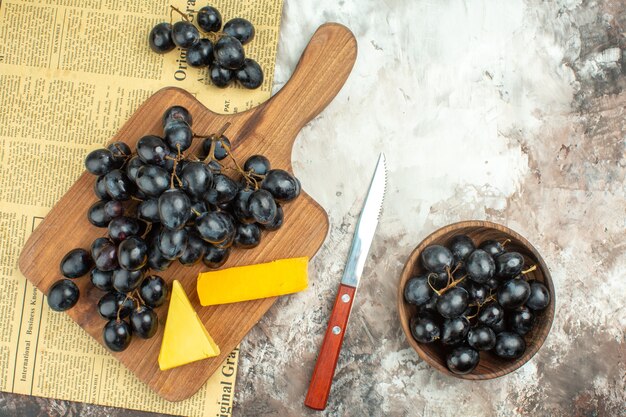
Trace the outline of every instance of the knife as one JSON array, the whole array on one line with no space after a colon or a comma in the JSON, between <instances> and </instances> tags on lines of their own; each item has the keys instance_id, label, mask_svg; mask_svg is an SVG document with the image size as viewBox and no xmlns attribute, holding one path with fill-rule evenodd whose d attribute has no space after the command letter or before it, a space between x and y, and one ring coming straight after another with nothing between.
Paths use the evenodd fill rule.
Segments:
<instances>
[{"instance_id":1,"label":"knife","mask_svg":"<svg viewBox=\"0 0 626 417\"><path fill-rule=\"evenodd\" d=\"M334 374L346 329L353 301L363 270L379 219L386 187L386 164L385 157L382 152L379 157L357 225L348 256L347 262L324 338L311 379L305 401L307 407L317 410L325 410Z\"/></svg>"}]
</instances>

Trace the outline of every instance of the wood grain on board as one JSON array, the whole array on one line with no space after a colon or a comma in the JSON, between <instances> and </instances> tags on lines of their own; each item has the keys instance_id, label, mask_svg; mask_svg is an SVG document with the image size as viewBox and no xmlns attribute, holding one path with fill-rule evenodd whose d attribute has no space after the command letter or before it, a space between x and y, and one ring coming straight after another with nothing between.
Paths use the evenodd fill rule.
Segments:
<instances>
[{"instance_id":1,"label":"wood grain on board","mask_svg":"<svg viewBox=\"0 0 626 417\"><path fill-rule=\"evenodd\" d=\"M325 24L315 32L289 82L270 100L248 111L232 115L220 115L212 112L185 91L173 87L160 90L141 105L111 141L121 140L133 147L141 136L149 134L162 135L161 118L164 111L172 105L183 105L192 113L194 133L215 133L227 123L232 123L225 134L231 139L234 156L241 161L254 154L262 154L268 157L273 167L291 171L291 156L294 140L303 126L322 111L337 94L347 79L356 58L356 40L348 29L338 24ZM162 324L156 336L146 341L135 337L126 351L112 354L137 376L164 398L171 401L183 400L193 395L220 366L225 358L274 303L275 298L208 307L200 307L195 285L198 272L207 269L202 265L186 268L176 262L166 271L159 273L168 282L178 278L207 329L221 348L221 356L160 372L157 361L163 330ZM87 208L98 199L93 192L95 177L85 172L53 208L27 241L19 260L19 268L26 277L45 293L53 282L60 278L59 263L65 253L76 247L89 248L93 239L106 235L106 230L92 226L87 219ZM322 244L328 231L328 221L325 211L304 191L298 199L284 206L285 224L279 231L263 234L261 245L251 250L234 250L224 267L252 264L290 257L313 256ZM91 286L88 276L74 280L82 291L78 304L67 313L101 344L104 321L96 312L96 303L103 293ZM164 322L167 311L167 305L157 309L160 321ZM200 143L196 140L188 152L194 152Z\"/></svg>"}]
</instances>

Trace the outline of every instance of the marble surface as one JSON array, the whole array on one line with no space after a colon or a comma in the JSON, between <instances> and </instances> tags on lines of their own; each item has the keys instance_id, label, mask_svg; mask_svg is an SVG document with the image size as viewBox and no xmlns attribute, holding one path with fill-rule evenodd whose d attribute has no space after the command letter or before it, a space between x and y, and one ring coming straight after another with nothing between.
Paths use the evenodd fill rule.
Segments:
<instances>
[{"instance_id":1,"label":"marble surface","mask_svg":"<svg viewBox=\"0 0 626 417\"><path fill-rule=\"evenodd\" d=\"M311 264L312 286L303 293L280 299L242 343L234 416L444 416L459 413L474 416L614 416L626 414L626 91L626 31L626 0L578 1L506 1L325 0L313 2L285 1L275 89L286 82L311 34L325 21L336 21L351 27L359 42L359 57L347 84L330 106L301 132L293 151L293 166L306 191L328 210L331 228L325 244ZM443 376L422 362L406 341L396 313L396 287L405 259L422 238L443 225L466 219L486 219L507 225L527 237L539 250L552 271L557 297L556 316L552 330L539 354L517 372L492 381L469 382ZM389 164L388 189L383 215L355 304L327 409L323 414L305 409L303 402L364 193L378 154L384 150ZM57 415L149 415L87 405L0 394L0 414Z\"/></svg>"}]
</instances>

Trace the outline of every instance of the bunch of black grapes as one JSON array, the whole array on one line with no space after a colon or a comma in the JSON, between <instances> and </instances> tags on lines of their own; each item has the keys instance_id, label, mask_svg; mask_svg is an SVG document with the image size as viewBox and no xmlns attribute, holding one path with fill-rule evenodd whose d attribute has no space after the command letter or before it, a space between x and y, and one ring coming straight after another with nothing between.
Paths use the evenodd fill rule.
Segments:
<instances>
[{"instance_id":1,"label":"bunch of black grapes","mask_svg":"<svg viewBox=\"0 0 626 417\"><path fill-rule=\"evenodd\" d=\"M143 338L151 338L158 329L158 319L153 309L163 304L167 298L168 288L164 280L150 271L164 271L176 260L187 267L202 261L208 268L218 268L224 264L233 248L251 249L259 245L263 231L274 231L282 226L284 219L282 205L297 198L301 189L299 180L285 170L271 168L269 160L264 155L252 155L241 166L230 150L231 142L224 134L230 124L225 125L219 133L203 136L192 133L192 115L184 107L172 106L163 115L163 137L148 135L139 139L134 153L125 142L115 142L105 148L92 151L85 159L86 170L97 176L93 189L98 199L88 210L87 217L94 226L107 229L107 235L94 240L90 251L78 248L65 255L60 265L62 275L69 279L58 280L48 291L48 303L53 310L64 311L74 306L78 300L80 290L72 280L90 273L92 285L105 292L98 304L98 312L107 322L102 333L106 346L113 351L123 351L129 344L133 334ZM202 140L199 154L187 156L183 153L191 146L194 138ZM229 169L236 175L226 175Z\"/></svg>"},{"instance_id":2,"label":"bunch of black grapes","mask_svg":"<svg viewBox=\"0 0 626 417\"><path fill-rule=\"evenodd\" d=\"M264 77L262 69L256 61L245 57L245 52L243 46L252 40L255 34L255 29L251 22L242 18L235 18L228 21L222 26L222 16L216 8L210 6L206 6L197 11L196 22L199 28L208 35L201 39L199 29L189 20L188 16L172 6L171 11L177 12L184 19L173 24L165 22L160 23L153 27L148 38L151 49L160 54L168 52L177 47L186 50L186 63L192 67L209 67L209 78L215 86L222 88L227 86L236 79L242 87L250 89L256 89L262 84Z\"/></svg>"},{"instance_id":3,"label":"bunch of black grapes","mask_svg":"<svg viewBox=\"0 0 626 417\"><path fill-rule=\"evenodd\" d=\"M524 258L519 252L505 251L503 243L492 240L483 241L477 249L471 238L464 235L455 235L449 242L448 247L433 245L426 247L421 254L422 265L427 271L425 275L413 277L408 280L404 289L405 301L418 307L417 315L411 319L410 326L413 337L420 343L432 343L438 340L449 349L447 356L447 366L450 371L459 374L466 374L474 370L479 362L479 351L491 351L501 358L516 359L523 355L527 345L523 337L534 327L537 313L549 306L550 294L545 285L536 281L527 281L525 277L535 266L524 270Z\"/></svg>"}]
</instances>

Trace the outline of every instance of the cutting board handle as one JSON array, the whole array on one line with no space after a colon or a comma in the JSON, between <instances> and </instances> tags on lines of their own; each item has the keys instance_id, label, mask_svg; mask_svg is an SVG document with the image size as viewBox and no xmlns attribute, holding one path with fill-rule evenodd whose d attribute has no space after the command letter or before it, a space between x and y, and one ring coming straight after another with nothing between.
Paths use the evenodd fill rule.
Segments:
<instances>
[{"instance_id":1,"label":"cutting board handle","mask_svg":"<svg viewBox=\"0 0 626 417\"><path fill-rule=\"evenodd\" d=\"M346 81L351 71L357 56L357 46L355 37L350 30L341 24L333 23L328 23L319 27L312 37L303 53L293 74L284 87L263 106L262 112L266 114L277 114L281 116L273 118L272 132L263 132L273 137L273 141L284 141L285 147L291 155L291 146L297 134L303 126L320 113L338 93Z\"/></svg>"}]
</instances>

